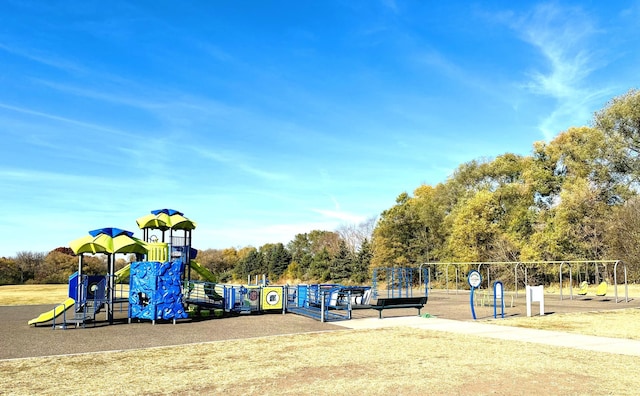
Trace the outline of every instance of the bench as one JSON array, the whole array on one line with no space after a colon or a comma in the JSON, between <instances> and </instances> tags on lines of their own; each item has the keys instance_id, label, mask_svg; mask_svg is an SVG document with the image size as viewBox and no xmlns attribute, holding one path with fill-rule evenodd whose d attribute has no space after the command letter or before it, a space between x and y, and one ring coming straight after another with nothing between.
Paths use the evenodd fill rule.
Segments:
<instances>
[{"instance_id":1,"label":"bench","mask_svg":"<svg viewBox=\"0 0 640 396\"><path fill-rule=\"evenodd\" d=\"M423 297L408 297L386 298L378 298L375 304L371 305L370 308L378 311L379 315L379 319L382 319L382 311L386 309L414 308L418 309L418 316L421 310L427 302L427 297L425 296Z\"/></svg>"}]
</instances>

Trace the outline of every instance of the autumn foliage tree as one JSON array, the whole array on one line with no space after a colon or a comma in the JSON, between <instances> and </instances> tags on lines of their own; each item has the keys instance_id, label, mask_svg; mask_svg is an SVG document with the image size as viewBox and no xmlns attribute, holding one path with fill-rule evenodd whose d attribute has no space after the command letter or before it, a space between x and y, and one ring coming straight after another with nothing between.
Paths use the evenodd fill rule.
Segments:
<instances>
[{"instance_id":1,"label":"autumn foliage tree","mask_svg":"<svg viewBox=\"0 0 640 396\"><path fill-rule=\"evenodd\" d=\"M512 261L621 259L634 264L639 260L633 247L640 245L640 238L632 231L635 226L638 184L640 180L640 91L633 90L615 99L595 115L591 126L569 128L548 142L534 142L531 156L520 156L508 153L492 159L474 160L460 165L446 181L433 186L423 185L416 188L412 194L402 193L397 197L395 205L382 213L373 234L373 266L417 265L426 261Z\"/></svg>"}]
</instances>

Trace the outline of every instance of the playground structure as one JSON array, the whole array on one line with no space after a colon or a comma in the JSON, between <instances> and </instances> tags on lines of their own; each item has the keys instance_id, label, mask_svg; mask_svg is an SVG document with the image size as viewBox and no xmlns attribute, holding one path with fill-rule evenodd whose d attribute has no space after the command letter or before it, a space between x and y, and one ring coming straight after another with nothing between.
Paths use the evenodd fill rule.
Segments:
<instances>
[{"instance_id":1,"label":"playground structure","mask_svg":"<svg viewBox=\"0 0 640 396\"><path fill-rule=\"evenodd\" d=\"M270 285L265 276L252 278L248 277L246 285L219 284L215 275L196 261L198 252L191 244L192 236L196 223L185 217L183 213L172 209L160 209L135 220L143 235L142 239L135 238L131 232L117 228L103 228L90 231L88 235L72 241L69 246L78 256L78 271L70 277L68 298L62 303L27 323L35 325L57 321L63 328L69 325L82 326L89 322L95 322L98 314L106 310L106 319L111 325L114 321L114 309L126 307L128 320L173 321L189 318L273 312L282 313L291 312L323 321L349 320L354 309L376 309L382 319L382 310L400 308L417 308L418 312L426 304L432 279L445 277L446 293L449 293L449 275L456 273L456 294L461 290L459 286L461 269L473 269L486 273L478 289L484 289L483 302L488 296L496 266L513 266L506 271L513 271L515 298L518 294L519 274L523 275L525 285L537 281L534 270L541 265L557 265L560 285L560 300L563 300L563 284L568 274L570 299L573 299L574 268L580 285L577 295L584 297L588 291L589 282L600 282L595 296L606 296L608 284L606 280L612 278L616 303L621 302L618 298L618 276L621 270L624 276L625 300L629 302L626 265L619 261L576 261L497 263L423 263L418 268L406 267L377 268L373 270L372 286L347 286L335 284ZM83 273L83 254L105 254L108 269L106 275L88 276ZM135 254L135 260L119 270L115 271L115 254ZM201 280L192 279L192 274L197 274Z\"/></svg>"},{"instance_id":2,"label":"playground structure","mask_svg":"<svg viewBox=\"0 0 640 396\"><path fill-rule=\"evenodd\" d=\"M68 298L61 304L29 321L29 325L37 325L50 322L63 328L71 325L85 327L86 323L95 322L99 312L106 311L106 320L113 325L115 307L119 305L121 311L126 304L128 320L169 321L197 317L220 316L260 312L293 312L325 321L351 319L351 309L368 308L372 295L370 286L345 286L334 284L287 285L281 286L269 285L264 275L260 283L257 275L252 285L250 276L246 285L217 284L216 276L196 261L198 251L191 246L192 232L196 227L196 223L185 217L183 213L172 209L159 209L135 220L143 235L142 239L135 238L132 232L117 228L103 228L90 231L88 235L72 241L69 246L78 256L78 271L70 276ZM87 275L83 273L83 258L85 254L106 254L107 275ZM135 254L136 259L120 270L115 271L115 254ZM193 273L198 274L202 280L191 279Z\"/></svg>"},{"instance_id":3,"label":"playground structure","mask_svg":"<svg viewBox=\"0 0 640 396\"><path fill-rule=\"evenodd\" d=\"M427 267L414 268L408 267L380 267L373 270L372 280L373 288L373 297L377 299L385 290L387 298L402 297L408 298L413 297L414 289L418 289L424 296L428 296L430 275L430 269ZM384 286L384 290L380 290Z\"/></svg>"},{"instance_id":4,"label":"playground structure","mask_svg":"<svg viewBox=\"0 0 640 396\"><path fill-rule=\"evenodd\" d=\"M336 284L270 285L265 276L252 278L248 277L246 285L217 283L216 276L196 261L198 251L192 247L192 233L197 224L180 212L170 209L159 209L137 219L136 223L143 233L143 239L135 238L131 232L117 228L103 228L90 231L88 235L72 241L69 246L78 256L78 271L69 278L69 298L59 305L28 322L35 325L51 322L84 327L87 322L95 322L99 312L106 311L106 320L112 325L116 307L126 307L128 320L173 321L189 318L271 312L294 313L324 321L349 320L353 309L376 309L382 319L382 310L400 308L417 308L418 312L426 304L433 276L444 278L447 293L449 293L449 276L455 274L456 282L455 294L462 290L459 286L461 269L473 269L484 274L479 290L483 290L483 301L489 298L492 282L511 271L513 275L513 294L517 298L520 283L535 285L540 280L535 270L543 266L556 265L560 288L560 300L564 300L563 291L567 278L570 299L574 299L574 273L578 284L577 298L585 298L590 284L598 286L594 292L597 297L605 297L611 278L616 303L623 301L618 298L619 275L623 275L625 290L624 301L628 302L627 269L622 261L571 261L500 263L496 262L472 263L423 263L418 268L406 267L374 268L371 286L347 286ZM83 273L83 258L85 254L106 254L107 272L104 276L88 276ZM120 270L115 271L115 254L135 254L135 260Z\"/></svg>"},{"instance_id":5,"label":"playground structure","mask_svg":"<svg viewBox=\"0 0 640 396\"><path fill-rule=\"evenodd\" d=\"M586 295L589 285L596 287L595 295L599 297L606 296L608 286L613 286L615 302L629 302L628 289L627 267L625 263L619 260L583 260L579 261L552 261L508 262L433 262L427 263L427 268L431 268L431 273L437 277L447 293L453 292L457 294L462 290L464 271L474 269L484 274L483 285L486 290L491 288L492 281L498 280L493 273L497 267L511 271L513 275L512 290L516 298L524 285L537 284L538 282L533 275L537 268L544 267L555 267L558 275L560 299L565 300L564 291L568 288L570 301L574 299L574 288L578 287L578 296ZM624 286L624 298L619 296L618 286ZM450 276L453 276L455 286L452 290Z\"/></svg>"},{"instance_id":6,"label":"playground structure","mask_svg":"<svg viewBox=\"0 0 640 396\"><path fill-rule=\"evenodd\" d=\"M286 289L287 303L287 310L297 314L317 319L323 322L338 320L350 320L352 309L369 308L371 297L371 287L365 286L346 286L335 284L302 284L292 287L288 285Z\"/></svg>"}]
</instances>

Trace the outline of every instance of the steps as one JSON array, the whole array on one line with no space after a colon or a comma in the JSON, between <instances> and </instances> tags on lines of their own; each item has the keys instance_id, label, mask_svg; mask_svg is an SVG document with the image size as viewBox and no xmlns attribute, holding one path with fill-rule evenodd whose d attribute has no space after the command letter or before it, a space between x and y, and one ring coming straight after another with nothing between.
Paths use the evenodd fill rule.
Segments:
<instances>
[{"instance_id":1,"label":"steps","mask_svg":"<svg viewBox=\"0 0 640 396\"><path fill-rule=\"evenodd\" d=\"M65 317L64 321L63 326L70 325L75 325L76 328L81 324L83 328L87 322L94 321L97 313L101 311L105 304L103 302L96 300L88 300L81 308L81 310L75 312L73 318L67 318Z\"/></svg>"}]
</instances>

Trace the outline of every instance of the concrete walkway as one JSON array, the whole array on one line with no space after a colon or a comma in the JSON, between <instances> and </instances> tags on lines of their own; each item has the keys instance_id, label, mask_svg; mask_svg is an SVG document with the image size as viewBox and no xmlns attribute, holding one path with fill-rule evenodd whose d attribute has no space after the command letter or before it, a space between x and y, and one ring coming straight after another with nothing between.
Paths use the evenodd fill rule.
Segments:
<instances>
[{"instance_id":1,"label":"concrete walkway","mask_svg":"<svg viewBox=\"0 0 640 396\"><path fill-rule=\"evenodd\" d=\"M636 356L640 356L640 341L616 338L592 336L561 332L498 325L472 321L463 321L435 318L425 318L417 316L410 317L372 318L353 319L348 321L332 322L333 324L353 329L370 329L390 327L406 327L471 335L504 340L509 340L526 342L600 352Z\"/></svg>"}]
</instances>

